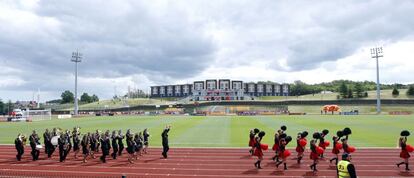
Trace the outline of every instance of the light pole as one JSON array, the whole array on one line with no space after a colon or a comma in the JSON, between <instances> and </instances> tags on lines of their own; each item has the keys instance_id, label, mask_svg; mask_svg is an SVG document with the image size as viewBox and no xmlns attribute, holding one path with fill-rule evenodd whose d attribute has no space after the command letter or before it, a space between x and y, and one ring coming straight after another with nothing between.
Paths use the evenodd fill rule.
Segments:
<instances>
[{"instance_id":1,"label":"light pole","mask_svg":"<svg viewBox=\"0 0 414 178\"><path fill-rule=\"evenodd\" d=\"M71 61L74 62L75 62L75 89L74 106L75 104L74 109L74 115L77 116L78 114L78 106L77 89L77 83L78 67L78 63L81 62L82 54L77 51L72 53L72 57Z\"/></svg>"},{"instance_id":2,"label":"light pole","mask_svg":"<svg viewBox=\"0 0 414 178\"><path fill-rule=\"evenodd\" d=\"M383 51L382 47L371 48L371 57L376 59L376 65L377 83L377 114L380 114L381 112L381 107L380 94L380 90L379 73L379 62L378 58L383 57Z\"/></svg>"}]
</instances>

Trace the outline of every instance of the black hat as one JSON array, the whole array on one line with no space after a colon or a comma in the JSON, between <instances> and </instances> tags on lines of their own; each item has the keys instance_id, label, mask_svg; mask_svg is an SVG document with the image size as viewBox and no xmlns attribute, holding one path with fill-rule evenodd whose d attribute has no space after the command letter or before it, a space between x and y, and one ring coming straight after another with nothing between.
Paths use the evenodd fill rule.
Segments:
<instances>
[{"instance_id":1,"label":"black hat","mask_svg":"<svg viewBox=\"0 0 414 178\"><path fill-rule=\"evenodd\" d=\"M336 134L339 138L343 136L343 132L340 130L339 131L338 130Z\"/></svg>"},{"instance_id":2,"label":"black hat","mask_svg":"<svg viewBox=\"0 0 414 178\"><path fill-rule=\"evenodd\" d=\"M287 128L284 124L282 127L281 125L281 130L286 131L287 129Z\"/></svg>"},{"instance_id":3,"label":"black hat","mask_svg":"<svg viewBox=\"0 0 414 178\"><path fill-rule=\"evenodd\" d=\"M255 128L254 130L254 134L255 132L256 134L260 132L261 131L257 128Z\"/></svg>"},{"instance_id":4,"label":"black hat","mask_svg":"<svg viewBox=\"0 0 414 178\"><path fill-rule=\"evenodd\" d=\"M291 140L292 142L292 137L290 136L286 136L286 138L285 139L288 144Z\"/></svg>"},{"instance_id":5,"label":"black hat","mask_svg":"<svg viewBox=\"0 0 414 178\"><path fill-rule=\"evenodd\" d=\"M351 129L347 127L348 128L344 128L343 133L343 135L346 135L344 136L348 135L352 134L352 133Z\"/></svg>"},{"instance_id":6,"label":"black hat","mask_svg":"<svg viewBox=\"0 0 414 178\"><path fill-rule=\"evenodd\" d=\"M303 131L301 134L302 139L303 138L307 137L308 133L307 131Z\"/></svg>"},{"instance_id":7,"label":"black hat","mask_svg":"<svg viewBox=\"0 0 414 178\"><path fill-rule=\"evenodd\" d=\"M320 133L316 132L313 134L313 138L315 139L319 139L321 137Z\"/></svg>"},{"instance_id":8,"label":"black hat","mask_svg":"<svg viewBox=\"0 0 414 178\"><path fill-rule=\"evenodd\" d=\"M281 133L279 137L282 138L286 138L287 135L284 133L282 135Z\"/></svg>"},{"instance_id":9,"label":"black hat","mask_svg":"<svg viewBox=\"0 0 414 178\"><path fill-rule=\"evenodd\" d=\"M329 130L325 129L321 132L325 135L327 135L329 132Z\"/></svg>"},{"instance_id":10,"label":"black hat","mask_svg":"<svg viewBox=\"0 0 414 178\"><path fill-rule=\"evenodd\" d=\"M406 137L410 135L410 132L406 130L403 130L400 135L403 136L405 136Z\"/></svg>"},{"instance_id":11,"label":"black hat","mask_svg":"<svg viewBox=\"0 0 414 178\"><path fill-rule=\"evenodd\" d=\"M348 153L344 153L343 155L342 153L342 158L343 160L348 158L350 155Z\"/></svg>"},{"instance_id":12,"label":"black hat","mask_svg":"<svg viewBox=\"0 0 414 178\"><path fill-rule=\"evenodd\" d=\"M258 134L259 137L261 137L265 136L265 132L264 131L260 131Z\"/></svg>"}]
</instances>

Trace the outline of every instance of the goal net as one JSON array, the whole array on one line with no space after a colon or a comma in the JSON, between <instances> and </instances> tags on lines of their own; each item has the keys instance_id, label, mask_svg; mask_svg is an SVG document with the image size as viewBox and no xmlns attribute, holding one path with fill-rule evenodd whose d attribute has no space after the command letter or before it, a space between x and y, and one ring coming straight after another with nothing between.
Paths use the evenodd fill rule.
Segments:
<instances>
[{"instance_id":1,"label":"goal net","mask_svg":"<svg viewBox=\"0 0 414 178\"><path fill-rule=\"evenodd\" d=\"M51 110L27 110L23 112L24 114L24 118L25 116L27 120L32 121L38 121L47 120L51 120Z\"/></svg>"}]
</instances>

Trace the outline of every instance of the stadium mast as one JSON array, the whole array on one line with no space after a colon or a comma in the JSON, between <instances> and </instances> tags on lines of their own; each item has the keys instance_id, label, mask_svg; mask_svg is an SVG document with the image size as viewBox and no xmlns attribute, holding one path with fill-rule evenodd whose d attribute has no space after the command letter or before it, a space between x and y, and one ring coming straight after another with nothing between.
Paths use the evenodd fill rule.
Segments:
<instances>
[{"instance_id":1,"label":"stadium mast","mask_svg":"<svg viewBox=\"0 0 414 178\"><path fill-rule=\"evenodd\" d=\"M78 63L80 63L81 62L82 54L78 52L78 49L76 52L72 52L72 57L71 61L74 62L75 62L75 89L74 106L75 104L74 111L74 115L77 116L78 114L78 107L77 90L77 83L78 67Z\"/></svg>"},{"instance_id":2,"label":"stadium mast","mask_svg":"<svg viewBox=\"0 0 414 178\"><path fill-rule=\"evenodd\" d=\"M379 62L378 58L383 57L383 51L382 47L371 48L371 57L376 59L376 65L377 83L377 114L380 114L381 112L381 107L380 94L380 90L379 73Z\"/></svg>"}]
</instances>

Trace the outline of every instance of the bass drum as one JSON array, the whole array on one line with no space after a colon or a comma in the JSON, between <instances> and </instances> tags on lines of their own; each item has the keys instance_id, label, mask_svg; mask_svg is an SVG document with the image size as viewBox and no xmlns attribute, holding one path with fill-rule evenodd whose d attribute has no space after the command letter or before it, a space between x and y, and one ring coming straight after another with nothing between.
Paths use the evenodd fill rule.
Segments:
<instances>
[{"instance_id":1,"label":"bass drum","mask_svg":"<svg viewBox=\"0 0 414 178\"><path fill-rule=\"evenodd\" d=\"M58 142L59 136L54 136L53 138L52 136L51 143L52 145L57 146L58 144Z\"/></svg>"}]
</instances>

